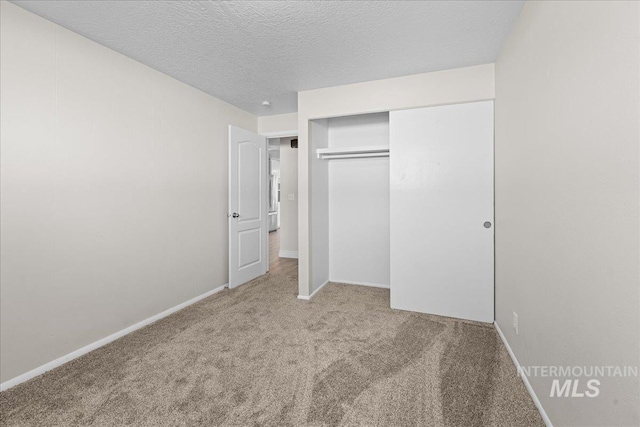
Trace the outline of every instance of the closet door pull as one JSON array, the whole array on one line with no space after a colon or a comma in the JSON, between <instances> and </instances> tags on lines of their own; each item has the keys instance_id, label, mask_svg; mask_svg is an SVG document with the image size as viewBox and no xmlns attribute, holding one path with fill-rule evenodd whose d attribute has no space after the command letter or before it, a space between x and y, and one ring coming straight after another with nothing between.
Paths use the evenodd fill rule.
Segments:
<instances>
[{"instance_id":1,"label":"closet door pull","mask_svg":"<svg viewBox=\"0 0 640 427\"><path fill-rule=\"evenodd\" d=\"M487 221L485 222L484 223L484 228L491 228L492 224L491 222Z\"/></svg>"}]
</instances>

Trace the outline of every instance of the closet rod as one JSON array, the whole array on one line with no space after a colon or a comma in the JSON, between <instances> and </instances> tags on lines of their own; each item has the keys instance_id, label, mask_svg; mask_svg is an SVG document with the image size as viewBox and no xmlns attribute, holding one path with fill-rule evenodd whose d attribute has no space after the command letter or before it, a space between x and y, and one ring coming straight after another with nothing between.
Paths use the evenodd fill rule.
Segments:
<instances>
[{"instance_id":1,"label":"closet rod","mask_svg":"<svg viewBox=\"0 0 640 427\"><path fill-rule=\"evenodd\" d=\"M335 148L320 148L316 150L317 157L320 159L349 158L372 157L387 157L389 154L389 146L378 145L378 146L345 147Z\"/></svg>"},{"instance_id":2,"label":"closet rod","mask_svg":"<svg viewBox=\"0 0 640 427\"><path fill-rule=\"evenodd\" d=\"M389 157L389 152L382 152L378 153L364 153L354 154L356 153L350 154L320 154L319 158L323 160L340 159L366 158Z\"/></svg>"}]
</instances>

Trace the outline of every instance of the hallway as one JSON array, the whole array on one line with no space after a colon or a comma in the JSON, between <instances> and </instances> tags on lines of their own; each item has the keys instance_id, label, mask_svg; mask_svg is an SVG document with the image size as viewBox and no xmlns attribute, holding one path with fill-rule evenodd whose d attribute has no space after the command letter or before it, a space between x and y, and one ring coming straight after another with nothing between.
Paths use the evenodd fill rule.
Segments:
<instances>
[{"instance_id":1,"label":"hallway","mask_svg":"<svg viewBox=\"0 0 640 427\"><path fill-rule=\"evenodd\" d=\"M269 273L274 274L295 275L297 280L297 272L298 260L290 258L279 258L280 242L279 230L277 230L269 233Z\"/></svg>"}]
</instances>

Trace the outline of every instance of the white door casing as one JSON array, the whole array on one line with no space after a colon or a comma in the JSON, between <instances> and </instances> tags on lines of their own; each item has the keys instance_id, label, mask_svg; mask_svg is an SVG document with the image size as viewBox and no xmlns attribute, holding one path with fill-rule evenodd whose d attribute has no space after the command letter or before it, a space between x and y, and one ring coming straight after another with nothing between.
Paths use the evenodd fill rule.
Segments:
<instances>
[{"instance_id":1,"label":"white door casing","mask_svg":"<svg viewBox=\"0 0 640 427\"><path fill-rule=\"evenodd\" d=\"M391 308L408 310L486 322L494 320L493 133L493 101L471 103L390 112L390 200Z\"/></svg>"},{"instance_id":2,"label":"white door casing","mask_svg":"<svg viewBox=\"0 0 640 427\"><path fill-rule=\"evenodd\" d=\"M267 138L254 133L234 126L229 126L229 287L234 288L266 273L268 268L268 191L267 158Z\"/></svg>"}]
</instances>

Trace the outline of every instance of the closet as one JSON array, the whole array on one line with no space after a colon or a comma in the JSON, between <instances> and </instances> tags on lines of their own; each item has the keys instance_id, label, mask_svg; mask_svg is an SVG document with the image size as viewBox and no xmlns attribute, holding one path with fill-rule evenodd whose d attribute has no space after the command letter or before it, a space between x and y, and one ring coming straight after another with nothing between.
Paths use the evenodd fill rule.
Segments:
<instances>
[{"instance_id":1,"label":"closet","mask_svg":"<svg viewBox=\"0 0 640 427\"><path fill-rule=\"evenodd\" d=\"M487 322L494 320L493 205L493 101L478 102L315 120L310 121L310 272L312 293L328 281L390 288L390 303L393 308Z\"/></svg>"}]
</instances>

